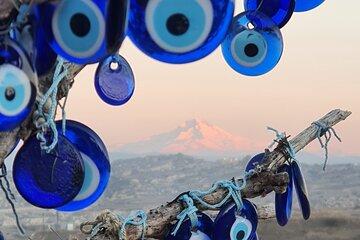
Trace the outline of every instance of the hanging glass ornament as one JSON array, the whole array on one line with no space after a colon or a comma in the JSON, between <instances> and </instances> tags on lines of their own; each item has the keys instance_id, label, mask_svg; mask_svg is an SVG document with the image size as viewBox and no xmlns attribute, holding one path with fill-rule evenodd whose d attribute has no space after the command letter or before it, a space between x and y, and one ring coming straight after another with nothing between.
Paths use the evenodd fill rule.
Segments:
<instances>
[{"instance_id":1,"label":"hanging glass ornament","mask_svg":"<svg viewBox=\"0 0 360 240\"><path fill-rule=\"evenodd\" d=\"M299 204L303 217L305 220L309 219L311 210L310 209L310 203L308 198L308 194L306 184L299 164L296 160L292 160L291 167L293 176L293 180L298 199Z\"/></svg>"},{"instance_id":2,"label":"hanging glass ornament","mask_svg":"<svg viewBox=\"0 0 360 240\"><path fill-rule=\"evenodd\" d=\"M61 211L75 211L86 208L92 204L98 199L99 199L105 190L110 178L110 163L107 151L104 144L98 135L88 127L81 123L71 120L66 120L66 129L65 136L79 151L82 157L84 164L85 175L84 178L84 182L80 191L72 201L57 209ZM60 136L62 133L62 121L56 121L56 126Z\"/></svg>"},{"instance_id":3,"label":"hanging glass ornament","mask_svg":"<svg viewBox=\"0 0 360 240\"><path fill-rule=\"evenodd\" d=\"M295 5L295 0L244 0L244 7L246 11L259 11L263 13L269 17L276 23L279 28L281 28L286 25L286 24L290 19L294 11Z\"/></svg>"},{"instance_id":4,"label":"hanging glass ornament","mask_svg":"<svg viewBox=\"0 0 360 240\"><path fill-rule=\"evenodd\" d=\"M283 44L281 32L275 23L267 16L260 12L252 11L248 11L240 14L235 17L230 27L227 35L222 45L222 49L223 55L229 66L239 73L250 76L256 76L264 74L268 72L275 67L281 57L283 49Z\"/></svg>"},{"instance_id":5,"label":"hanging glass ornament","mask_svg":"<svg viewBox=\"0 0 360 240\"><path fill-rule=\"evenodd\" d=\"M128 0L80 0L76 1L72 0L60 0L53 2L46 2L39 5L38 9L41 22L50 45L56 53L71 62L82 64L98 62L117 51L120 47L124 38L127 24Z\"/></svg>"},{"instance_id":6,"label":"hanging glass ornament","mask_svg":"<svg viewBox=\"0 0 360 240\"><path fill-rule=\"evenodd\" d=\"M212 233L213 229L213 222L211 218L205 214L199 211L195 214L197 214L198 220L198 225L196 229L192 229L191 222L189 218L188 218L183 222L182 223L179 228L175 235L170 234L175 230L177 224L175 224L170 227L170 231L166 237L165 236L165 240L210 240L211 238Z\"/></svg>"},{"instance_id":7,"label":"hanging glass ornament","mask_svg":"<svg viewBox=\"0 0 360 240\"><path fill-rule=\"evenodd\" d=\"M234 0L228 0L219 1L215 0L188 0L185 4L183 0L147 0L143 1L131 0L130 9L128 35L135 45L142 51L149 56L160 61L171 63L185 63L195 61L205 57L218 47L223 40L225 36L232 19L234 11Z\"/></svg>"},{"instance_id":8,"label":"hanging glass ornament","mask_svg":"<svg viewBox=\"0 0 360 240\"><path fill-rule=\"evenodd\" d=\"M6 37L3 41L0 41L0 131L9 131L17 127L27 118L30 113L35 101L36 95L37 76L29 58L25 52L18 43Z\"/></svg>"},{"instance_id":9,"label":"hanging glass ornament","mask_svg":"<svg viewBox=\"0 0 360 240\"><path fill-rule=\"evenodd\" d=\"M276 217L277 221L280 226L285 226L288 222L291 216L292 203L293 195L293 176L292 171L290 166L286 164L284 164L278 168L278 173L284 172L288 173L289 179L289 184L288 184L285 192L281 194L277 193L275 195L275 207Z\"/></svg>"},{"instance_id":10,"label":"hanging glass ornament","mask_svg":"<svg viewBox=\"0 0 360 240\"><path fill-rule=\"evenodd\" d=\"M73 144L62 135L58 135L58 142L55 148L49 154L41 149L40 142L34 134L23 145L18 152L14 160L13 167L13 177L16 188L22 197L31 204L37 207L51 209L61 207L74 199L82 187L84 180L84 167L82 158L79 152ZM48 135L45 138L50 139Z\"/></svg>"},{"instance_id":11,"label":"hanging glass ornament","mask_svg":"<svg viewBox=\"0 0 360 240\"><path fill-rule=\"evenodd\" d=\"M258 154L251 158L247 164L245 171L246 172L250 172L248 171L253 170L255 165L259 165L263 163L262 162L265 156L265 153L261 153L259 154Z\"/></svg>"},{"instance_id":12,"label":"hanging glass ornament","mask_svg":"<svg viewBox=\"0 0 360 240\"><path fill-rule=\"evenodd\" d=\"M286 164L282 165L279 169L279 172L288 172L290 182L289 182L286 192L282 194L275 194L275 202L276 216L278 223L282 226L286 225L291 216L292 201L293 195L293 183L295 188L298 198L299 205L304 219L307 220L310 216L310 205L306 186L305 181L303 176L299 165L296 160L292 160L290 165Z\"/></svg>"},{"instance_id":13,"label":"hanging glass ornament","mask_svg":"<svg viewBox=\"0 0 360 240\"><path fill-rule=\"evenodd\" d=\"M301 12L308 11L317 7L322 4L325 0L296 0L295 8L295 12Z\"/></svg>"},{"instance_id":14,"label":"hanging glass ornament","mask_svg":"<svg viewBox=\"0 0 360 240\"><path fill-rule=\"evenodd\" d=\"M100 63L97 68L95 75L95 88L97 92L99 97L105 102L111 105L117 106L122 105L129 101L133 94L135 88L135 84L134 77L131 67L127 61L120 55L116 54L107 58Z\"/></svg>"},{"instance_id":15,"label":"hanging glass ornament","mask_svg":"<svg viewBox=\"0 0 360 240\"><path fill-rule=\"evenodd\" d=\"M236 203L230 202L224 206L222 208L214 222L213 235L212 240L253 240L257 238L256 233L257 226L258 222L258 217L256 209L250 201L243 199L243 207L241 211L237 211Z\"/></svg>"}]
</instances>

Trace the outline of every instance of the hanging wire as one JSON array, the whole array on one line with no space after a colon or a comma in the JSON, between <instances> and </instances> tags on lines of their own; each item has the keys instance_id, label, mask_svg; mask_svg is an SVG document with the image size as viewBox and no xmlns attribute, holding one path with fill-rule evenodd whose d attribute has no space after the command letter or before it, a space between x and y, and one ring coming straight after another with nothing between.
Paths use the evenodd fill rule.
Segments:
<instances>
[{"instance_id":1,"label":"hanging wire","mask_svg":"<svg viewBox=\"0 0 360 240\"><path fill-rule=\"evenodd\" d=\"M325 150L325 159L323 167L323 172L324 170L325 172L328 159L328 145L331 139L333 133L336 138L337 138L340 143L341 141L341 140L339 136L337 134L335 130L331 127L330 127L319 121L316 121L312 123L318 127L317 134L317 139L318 139L322 149L323 147ZM323 142L321 138L323 135L325 138L325 145Z\"/></svg>"},{"instance_id":2,"label":"hanging wire","mask_svg":"<svg viewBox=\"0 0 360 240\"><path fill-rule=\"evenodd\" d=\"M15 199L15 198L11 191L9 182L7 178L7 170L5 164L3 163L1 167L0 182L0 187L4 193L6 199L11 206L12 210L16 220L17 227L19 231L22 235L25 235L25 232L20 222L19 216L18 216L15 205L12 200L12 198ZM3 185L2 178L4 179L6 183L6 187Z\"/></svg>"}]
</instances>

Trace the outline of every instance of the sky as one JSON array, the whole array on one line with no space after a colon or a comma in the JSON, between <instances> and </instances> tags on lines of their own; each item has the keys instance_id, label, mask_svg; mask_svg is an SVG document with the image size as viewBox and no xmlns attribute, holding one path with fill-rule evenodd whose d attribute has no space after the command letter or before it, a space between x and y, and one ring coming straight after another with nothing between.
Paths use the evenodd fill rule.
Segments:
<instances>
[{"instance_id":1,"label":"sky","mask_svg":"<svg viewBox=\"0 0 360 240\"><path fill-rule=\"evenodd\" d=\"M219 48L210 55L200 61L179 65L166 64L152 59L140 52L129 39L125 40L119 53L126 58L134 70L136 85L134 95L127 104L119 107L109 106L98 97L95 90L93 76L97 65L88 66L77 76L69 97L67 108L67 118L82 122L96 131L111 150L124 143L135 142L153 135L172 130L185 121L194 118L201 119L220 127L233 134L247 138L252 141L267 142L273 140L273 133L266 131L266 126L271 126L294 136L331 110L338 108L353 111L352 116L335 127L343 142L338 144L334 138L330 145L330 152L342 155L360 156L359 137L360 133L360 27L356 24L360 23L360 1L356 0L337 1L328 0L319 7L311 11L303 13L295 13L290 21L282 30L284 42L284 52L279 64L269 73L259 77L246 77L235 72L225 63ZM315 152L321 151L318 142L315 141L305 150ZM242 1L238 1L236 13L242 12Z\"/></svg>"}]
</instances>

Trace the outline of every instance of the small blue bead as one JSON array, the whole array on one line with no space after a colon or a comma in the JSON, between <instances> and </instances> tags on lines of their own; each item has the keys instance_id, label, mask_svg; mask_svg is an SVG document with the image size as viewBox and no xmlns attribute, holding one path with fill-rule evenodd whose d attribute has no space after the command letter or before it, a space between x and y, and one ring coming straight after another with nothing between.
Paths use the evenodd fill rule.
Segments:
<instances>
[{"instance_id":1,"label":"small blue bead","mask_svg":"<svg viewBox=\"0 0 360 240\"><path fill-rule=\"evenodd\" d=\"M46 2L38 6L39 16L39 20L43 27L48 41L53 50L58 54L69 61L80 64L95 63L118 51L125 37L125 33L127 22L127 13L129 0L63 0L50 3Z\"/></svg>"},{"instance_id":2,"label":"small blue bead","mask_svg":"<svg viewBox=\"0 0 360 240\"><path fill-rule=\"evenodd\" d=\"M129 101L133 94L135 88L135 84L134 77L131 67L125 59L119 55L115 55L107 58L99 64L95 74L95 88L97 92L99 97L105 102L111 105L117 106L122 105ZM112 63L117 64L116 69L112 69L111 66Z\"/></svg>"},{"instance_id":3,"label":"small blue bead","mask_svg":"<svg viewBox=\"0 0 360 240\"><path fill-rule=\"evenodd\" d=\"M279 28L281 28L286 25L286 24L290 19L294 11L295 5L295 0L244 0L244 6L246 11L259 11L263 13L269 17L277 24Z\"/></svg>"},{"instance_id":4,"label":"small blue bead","mask_svg":"<svg viewBox=\"0 0 360 240\"><path fill-rule=\"evenodd\" d=\"M128 34L133 43L142 51L149 56L160 61L179 64L195 61L205 57L213 51L220 45L224 38L233 16L234 10L234 0L204 0L200 1L196 0L188 0L185 5L183 0L144 0L146 1L131 0L130 9Z\"/></svg>"},{"instance_id":5,"label":"small blue bead","mask_svg":"<svg viewBox=\"0 0 360 240\"><path fill-rule=\"evenodd\" d=\"M39 141L34 134L23 145L18 152L14 160L13 167L13 175L15 186L22 197L31 204L38 207L50 209L57 208L66 204L72 200L80 192L84 179L84 167L82 158L76 147L68 140L64 137L60 135L58 139L58 143L54 149L48 154L41 149Z\"/></svg>"},{"instance_id":6,"label":"small blue bead","mask_svg":"<svg viewBox=\"0 0 360 240\"><path fill-rule=\"evenodd\" d=\"M257 211L256 210L252 203L245 199L243 199L243 208L241 211L240 216L237 212L237 208L234 202L230 202L222 207L219 213L214 222L213 240L230 240L235 239L244 240L248 239L250 240L254 240L256 236L256 232L258 221ZM243 234L243 238L240 238L241 233ZM236 235L240 236L236 238L232 236L238 236ZM248 238L244 238L245 236L249 236Z\"/></svg>"},{"instance_id":7,"label":"small blue bead","mask_svg":"<svg viewBox=\"0 0 360 240\"><path fill-rule=\"evenodd\" d=\"M83 186L77 196L69 203L57 209L61 211L75 211L83 209L89 206L98 200L106 189L110 176L110 163L107 150L106 151L105 145L98 135L88 127L81 123L71 120L66 120L66 132L65 136L79 151L82 156L83 162L84 162L85 174ZM57 128L60 135L62 134L62 121L56 121Z\"/></svg>"},{"instance_id":8,"label":"small blue bead","mask_svg":"<svg viewBox=\"0 0 360 240\"><path fill-rule=\"evenodd\" d=\"M222 45L222 51L225 59L229 66L239 73L250 76L257 76L267 73L275 67L279 61L281 57L283 49L283 44L281 32L275 23L267 16L260 12L252 11L240 13L234 18L227 35Z\"/></svg>"}]
</instances>

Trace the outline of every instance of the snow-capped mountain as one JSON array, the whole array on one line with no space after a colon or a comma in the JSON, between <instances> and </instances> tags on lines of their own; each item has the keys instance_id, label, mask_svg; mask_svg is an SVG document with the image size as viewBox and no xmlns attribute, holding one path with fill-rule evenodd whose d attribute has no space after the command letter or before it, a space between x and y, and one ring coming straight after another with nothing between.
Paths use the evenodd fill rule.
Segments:
<instances>
[{"instance_id":1,"label":"snow-capped mountain","mask_svg":"<svg viewBox=\"0 0 360 240\"><path fill-rule=\"evenodd\" d=\"M254 149L262 149L264 146L241 137L233 135L218 127L212 125L204 121L194 119L187 121L172 131L154 136L150 137L149 139L134 143L125 144L116 151L133 154L156 154L160 153L164 154L175 153L182 153L194 156L209 157L219 157L242 156L254 152Z\"/></svg>"}]
</instances>

